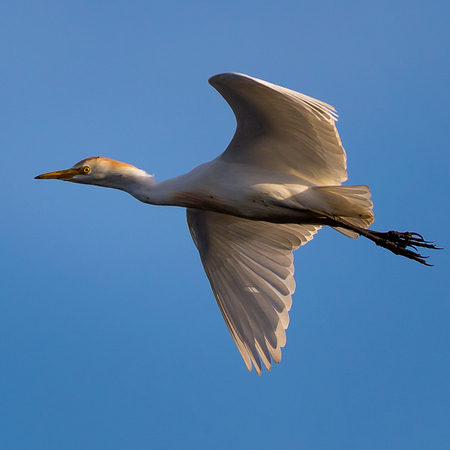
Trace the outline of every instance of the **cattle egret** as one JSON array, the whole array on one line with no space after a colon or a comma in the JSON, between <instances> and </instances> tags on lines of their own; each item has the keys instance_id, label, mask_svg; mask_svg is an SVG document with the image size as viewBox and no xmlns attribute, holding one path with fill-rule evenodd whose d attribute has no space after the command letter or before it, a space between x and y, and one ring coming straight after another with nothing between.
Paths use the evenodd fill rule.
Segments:
<instances>
[{"instance_id":1,"label":"cattle egret","mask_svg":"<svg viewBox=\"0 0 450 450\"><path fill-rule=\"evenodd\" d=\"M340 186L347 179L346 156L335 123L338 115L332 106L297 92L242 74L228 73L212 77L209 82L228 102L236 116L237 128L233 138L226 150L214 160L203 164L186 174L161 182L156 182L154 176L131 165L103 157L92 157L82 160L69 169L38 175L37 179L53 179L119 189L127 192L142 202L155 205L187 207L187 222L217 302L230 332L249 370L254 366L259 375L263 364L270 371L271 361L279 363L281 359L281 348L285 345L289 316L295 286L292 252L309 241L322 226L327 225L352 238L363 236L394 253L428 265L416 247L437 248L417 233L389 231L378 232L367 229L374 219L368 185Z\"/></svg>"}]
</instances>

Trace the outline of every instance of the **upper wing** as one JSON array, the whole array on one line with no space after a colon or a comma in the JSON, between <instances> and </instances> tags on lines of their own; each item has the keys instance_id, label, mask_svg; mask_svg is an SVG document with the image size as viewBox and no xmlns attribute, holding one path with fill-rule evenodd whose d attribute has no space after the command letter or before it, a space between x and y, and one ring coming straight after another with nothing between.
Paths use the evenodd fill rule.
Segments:
<instances>
[{"instance_id":1,"label":"upper wing","mask_svg":"<svg viewBox=\"0 0 450 450\"><path fill-rule=\"evenodd\" d=\"M187 220L192 237L197 248L217 302L231 334L249 370L254 364L257 374L261 373L261 358L268 371L271 365L271 358L278 363L281 359L281 347L285 346L286 338L285 331L289 322L288 312L292 302L291 296L295 289L293 258L292 251L310 240L320 227L311 225L277 224L253 221L213 212L191 209L187 209Z\"/></svg>"},{"instance_id":2,"label":"upper wing","mask_svg":"<svg viewBox=\"0 0 450 450\"><path fill-rule=\"evenodd\" d=\"M228 73L214 76L208 82L225 98L236 116L237 128L234 136L228 147L220 157L225 161L246 164L297 176L316 185L335 185L340 184L347 179L346 164L346 156L335 125L337 115L333 107L315 99L285 88L241 74Z\"/></svg>"}]
</instances>

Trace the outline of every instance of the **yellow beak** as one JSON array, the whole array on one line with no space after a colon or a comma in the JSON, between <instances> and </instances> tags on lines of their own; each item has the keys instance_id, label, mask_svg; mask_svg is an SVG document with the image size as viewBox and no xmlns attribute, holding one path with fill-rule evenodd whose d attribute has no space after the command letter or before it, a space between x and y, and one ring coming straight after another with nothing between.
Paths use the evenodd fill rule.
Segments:
<instances>
[{"instance_id":1,"label":"yellow beak","mask_svg":"<svg viewBox=\"0 0 450 450\"><path fill-rule=\"evenodd\" d=\"M82 174L82 168L79 168L75 169L71 168L71 169L64 170L46 173L36 176L35 179L51 179L68 180L74 177L75 175Z\"/></svg>"}]
</instances>

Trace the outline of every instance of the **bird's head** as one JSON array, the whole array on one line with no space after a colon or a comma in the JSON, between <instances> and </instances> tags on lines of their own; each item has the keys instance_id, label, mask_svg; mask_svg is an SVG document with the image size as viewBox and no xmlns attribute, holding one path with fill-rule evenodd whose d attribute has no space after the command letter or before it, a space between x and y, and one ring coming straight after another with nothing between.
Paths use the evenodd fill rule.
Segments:
<instances>
[{"instance_id":1,"label":"bird's head","mask_svg":"<svg viewBox=\"0 0 450 450\"><path fill-rule=\"evenodd\" d=\"M37 179L56 179L83 184L88 184L123 189L125 184L141 176L148 176L145 172L131 165L108 158L99 156L85 159L75 164L72 168L58 171L41 174L35 177Z\"/></svg>"}]
</instances>

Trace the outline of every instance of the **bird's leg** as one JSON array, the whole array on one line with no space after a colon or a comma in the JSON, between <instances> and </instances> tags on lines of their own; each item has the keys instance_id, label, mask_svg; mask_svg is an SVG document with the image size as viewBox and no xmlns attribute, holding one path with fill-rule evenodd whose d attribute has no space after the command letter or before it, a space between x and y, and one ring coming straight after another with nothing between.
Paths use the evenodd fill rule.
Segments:
<instances>
[{"instance_id":1,"label":"bird's leg","mask_svg":"<svg viewBox=\"0 0 450 450\"><path fill-rule=\"evenodd\" d=\"M427 266L433 266L425 261L428 256L423 256L418 252L417 247L422 247L432 249L439 249L436 245L429 241L426 241L420 234L413 232L400 232L396 231L380 232L362 228L351 224L341 219L334 218L333 220L341 227L354 231L360 235L369 239L377 245L387 249L397 255L400 255L416 261Z\"/></svg>"}]
</instances>

